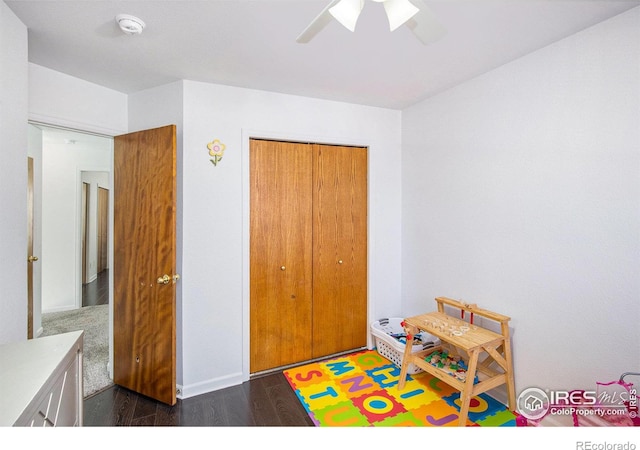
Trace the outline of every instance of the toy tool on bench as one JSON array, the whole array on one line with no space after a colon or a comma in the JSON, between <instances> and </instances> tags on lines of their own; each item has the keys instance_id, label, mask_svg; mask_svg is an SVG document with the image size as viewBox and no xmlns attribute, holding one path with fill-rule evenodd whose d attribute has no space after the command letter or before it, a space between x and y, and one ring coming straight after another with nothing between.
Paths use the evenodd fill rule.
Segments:
<instances>
[{"instance_id":1,"label":"toy tool on bench","mask_svg":"<svg viewBox=\"0 0 640 450\"><path fill-rule=\"evenodd\" d=\"M461 315L461 319L463 319L464 321L465 315L465 310L469 310L470 312L470 319L469 323L473 325L474 319L474 314L472 311L473 309L477 309L477 304L474 304L462 303L464 307L460 309Z\"/></svg>"}]
</instances>

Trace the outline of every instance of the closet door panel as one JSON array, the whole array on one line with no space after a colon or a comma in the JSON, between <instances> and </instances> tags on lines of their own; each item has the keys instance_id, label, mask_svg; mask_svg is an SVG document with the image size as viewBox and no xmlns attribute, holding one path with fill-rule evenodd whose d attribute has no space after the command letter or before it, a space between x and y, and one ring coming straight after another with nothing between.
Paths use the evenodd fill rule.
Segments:
<instances>
[{"instance_id":1,"label":"closet door panel","mask_svg":"<svg viewBox=\"0 0 640 450\"><path fill-rule=\"evenodd\" d=\"M313 295L313 322L312 345L314 358L366 346L367 338L367 148L314 145L313 236L313 262L314 272Z\"/></svg>"},{"instance_id":2,"label":"closet door panel","mask_svg":"<svg viewBox=\"0 0 640 450\"><path fill-rule=\"evenodd\" d=\"M312 326L312 149L309 145L271 141L251 140L250 149L250 356L250 371L254 373L310 359L312 354L309 339Z\"/></svg>"}]
</instances>

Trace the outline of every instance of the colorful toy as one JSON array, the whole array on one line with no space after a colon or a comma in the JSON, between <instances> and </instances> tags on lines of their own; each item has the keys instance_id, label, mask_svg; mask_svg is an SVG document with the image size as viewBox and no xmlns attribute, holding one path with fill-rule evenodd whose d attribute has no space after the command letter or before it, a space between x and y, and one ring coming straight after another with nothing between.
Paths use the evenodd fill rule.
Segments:
<instances>
[{"instance_id":1,"label":"colorful toy","mask_svg":"<svg viewBox=\"0 0 640 450\"><path fill-rule=\"evenodd\" d=\"M428 342L425 339L421 334L418 334L414 336L409 336L409 339L412 339L413 345L422 345ZM407 340L408 337L406 333L390 333L389 335L403 344L406 344Z\"/></svg>"},{"instance_id":2,"label":"colorful toy","mask_svg":"<svg viewBox=\"0 0 640 450\"><path fill-rule=\"evenodd\" d=\"M428 355L424 359L425 361L463 382L467 381L466 380L467 366L460 356L456 355L451 357L446 350L440 351L442 352L436 351ZM478 382L477 375L474 380L474 384Z\"/></svg>"},{"instance_id":3,"label":"colorful toy","mask_svg":"<svg viewBox=\"0 0 640 450\"><path fill-rule=\"evenodd\" d=\"M468 309L471 310L475 308L477 308L477 304L473 304L463 303L463 306ZM470 324L473 324L474 320L474 314L472 311L470 314ZM464 319L465 317L465 309L461 309L461 319Z\"/></svg>"}]
</instances>

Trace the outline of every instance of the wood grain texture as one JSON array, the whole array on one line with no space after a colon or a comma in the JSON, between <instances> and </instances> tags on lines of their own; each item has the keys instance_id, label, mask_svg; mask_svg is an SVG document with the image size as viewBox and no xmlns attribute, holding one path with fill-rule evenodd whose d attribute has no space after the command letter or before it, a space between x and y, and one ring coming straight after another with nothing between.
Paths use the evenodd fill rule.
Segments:
<instances>
[{"instance_id":1,"label":"wood grain texture","mask_svg":"<svg viewBox=\"0 0 640 450\"><path fill-rule=\"evenodd\" d=\"M89 282L89 272L87 269L88 261L89 257L88 256L90 245L89 241L90 217L90 183L82 182L82 199L81 201L82 215L82 281L83 285Z\"/></svg>"},{"instance_id":2,"label":"wood grain texture","mask_svg":"<svg viewBox=\"0 0 640 450\"><path fill-rule=\"evenodd\" d=\"M367 148L253 140L250 147L251 207L250 232L250 321L251 325L250 370L253 373L367 346Z\"/></svg>"},{"instance_id":3,"label":"wood grain texture","mask_svg":"<svg viewBox=\"0 0 640 450\"><path fill-rule=\"evenodd\" d=\"M250 371L253 373L309 359L312 353L308 335L311 329L312 295L312 255L311 251L312 225L311 205L312 199L312 152L310 147L304 144L256 140L252 140L250 147L250 319L251 326L250 353Z\"/></svg>"},{"instance_id":4,"label":"wood grain texture","mask_svg":"<svg viewBox=\"0 0 640 450\"><path fill-rule=\"evenodd\" d=\"M176 127L170 126L118 136L114 139L114 296L114 383L168 404L174 404L176 400L176 348L175 343L176 323L175 284L157 284L158 276L175 274L176 245L175 226L176 196Z\"/></svg>"},{"instance_id":5,"label":"wood grain texture","mask_svg":"<svg viewBox=\"0 0 640 450\"><path fill-rule=\"evenodd\" d=\"M462 320L440 312L432 312L403 319L406 324L423 330L439 338L444 341L449 342L456 347L468 352L474 349L493 344L500 345L504 340L503 336L490 330L477 326L471 325ZM454 327L458 328L465 325L468 329L464 334L457 336L451 334L450 327Z\"/></svg>"},{"instance_id":6,"label":"wood grain texture","mask_svg":"<svg viewBox=\"0 0 640 450\"><path fill-rule=\"evenodd\" d=\"M104 188L98 187L98 240L97 251L98 255L97 260L97 271L98 273L108 268L108 236L109 226L108 228L109 218L108 214L109 208L109 190Z\"/></svg>"},{"instance_id":7,"label":"wood grain texture","mask_svg":"<svg viewBox=\"0 0 640 450\"><path fill-rule=\"evenodd\" d=\"M313 254L314 279L313 288L313 358L319 357L366 346L367 340L367 148L314 145Z\"/></svg>"}]
</instances>

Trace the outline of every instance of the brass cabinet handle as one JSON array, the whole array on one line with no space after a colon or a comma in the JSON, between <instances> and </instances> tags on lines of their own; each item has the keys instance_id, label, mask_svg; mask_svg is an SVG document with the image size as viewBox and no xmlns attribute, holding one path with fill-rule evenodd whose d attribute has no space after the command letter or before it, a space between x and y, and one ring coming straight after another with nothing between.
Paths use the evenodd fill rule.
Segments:
<instances>
[{"instance_id":1,"label":"brass cabinet handle","mask_svg":"<svg viewBox=\"0 0 640 450\"><path fill-rule=\"evenodd\" d=\"M338 262L339 264L343 264L343 260L339 260Z\"/></svg>"},{"instance_id":2,"label":"brass cabinet handle","mask_svg":"<svg viewBox=\"0 0 640 450\"><path fill-rule=\"evenodd\" d=\"M33 262L38 261L39 258L36 256L29 256L28 258L28 262Z\"/></svg>"},{"instance_id":3,"label":"brass cabinet handle","mask_svg":"<svg viewBox=\"0 0 640 450\"><path fill-rule=\"evenodd\" d=\"M283 271L287 270L286 269L286 268L284 265L279 268Z\"/></svg>"}]
</instances>

